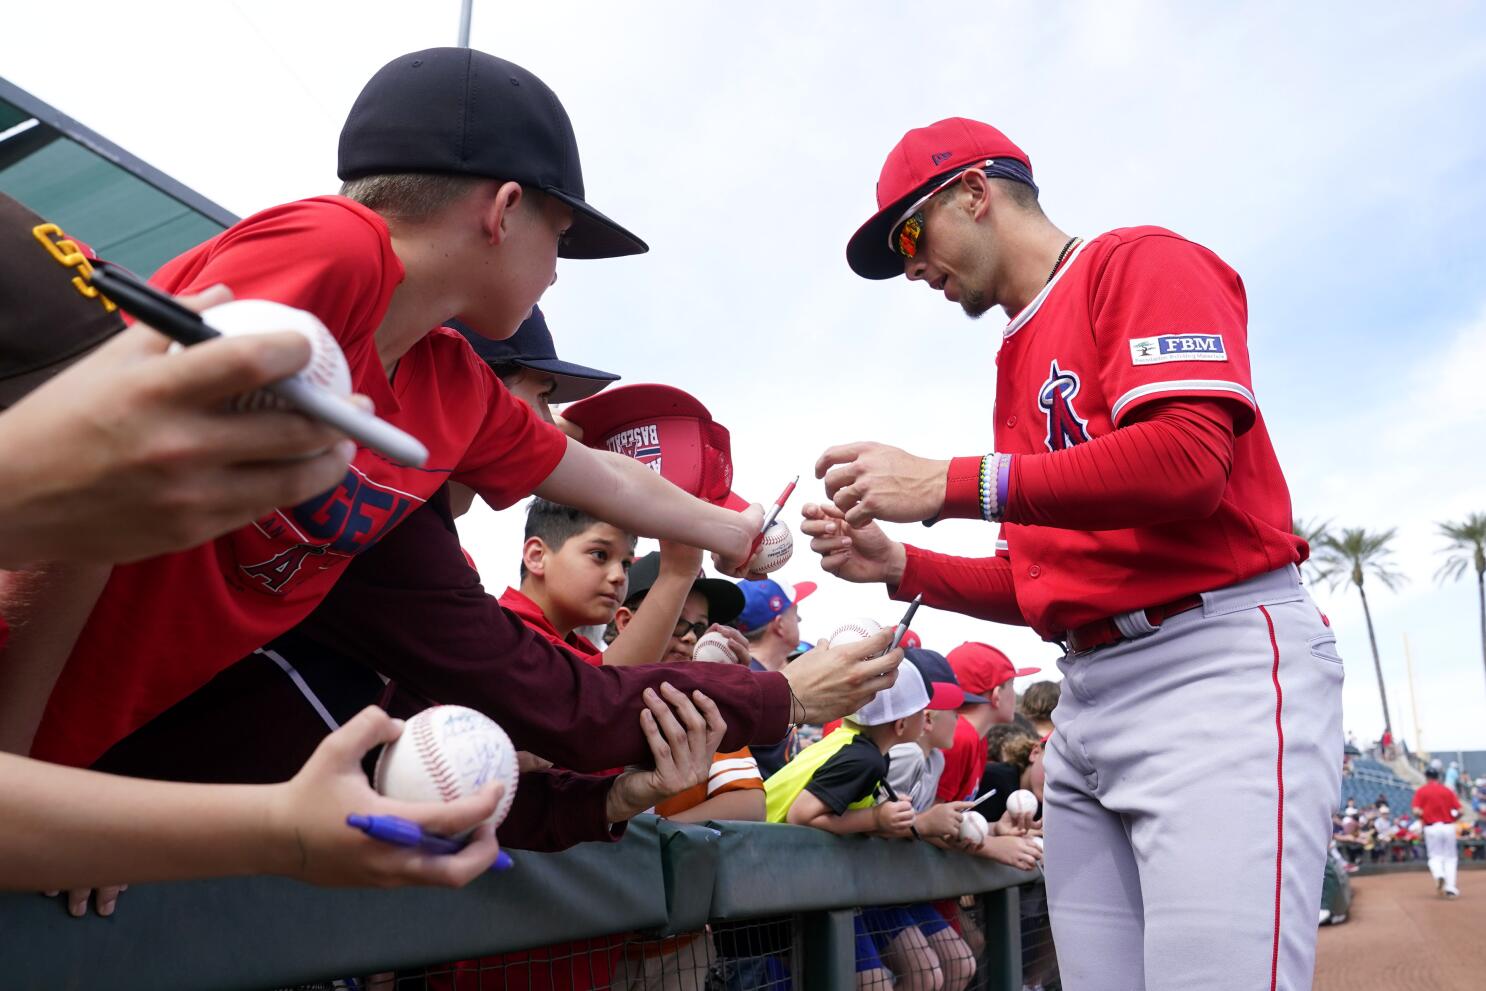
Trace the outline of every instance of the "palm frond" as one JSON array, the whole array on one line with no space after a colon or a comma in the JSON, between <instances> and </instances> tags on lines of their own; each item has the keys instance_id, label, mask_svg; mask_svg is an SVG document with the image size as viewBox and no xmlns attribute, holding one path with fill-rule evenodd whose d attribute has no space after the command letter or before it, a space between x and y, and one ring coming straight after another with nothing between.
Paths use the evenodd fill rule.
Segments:
<instances>
[{"instance_id":1,"label":"palm frond","mask_svg":"<svg viewBox=\"0 0 1486 991\"><path fill-rule=\"evenodd\" d=\"M1458 580L1469 568L1479 574L1486 570L1486 513L1470 513L1464 520L1457 522L1445 522L1437 524L1439 534L1448 540L1442 551L1447 555L1445 563L1438 569L1435 576L1437 581Z\"/></svg>"}]
</instances>

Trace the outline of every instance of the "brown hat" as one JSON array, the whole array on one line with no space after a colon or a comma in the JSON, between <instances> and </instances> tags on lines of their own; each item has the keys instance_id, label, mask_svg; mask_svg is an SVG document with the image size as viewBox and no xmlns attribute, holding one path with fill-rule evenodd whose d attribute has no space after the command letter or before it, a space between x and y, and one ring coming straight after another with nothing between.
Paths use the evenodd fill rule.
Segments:
<instances>
[{"instance_id":1,"label":"brown hat","mask_svg":"<svg viewBox=\"0 0 1486 991\"><path fill-rule=\"evenodd\" d=\"M63 233L57 225L48 223L13 198L0 193L0 408L8 407L124 327L123 318L113 303L100 295L88 280L96 257L86 245Z\"/></svg>"}]
</instances>

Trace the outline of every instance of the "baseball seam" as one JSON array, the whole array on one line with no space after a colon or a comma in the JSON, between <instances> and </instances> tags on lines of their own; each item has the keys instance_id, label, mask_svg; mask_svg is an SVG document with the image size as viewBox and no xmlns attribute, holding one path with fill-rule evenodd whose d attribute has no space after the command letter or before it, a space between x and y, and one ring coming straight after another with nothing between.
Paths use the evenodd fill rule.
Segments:
<instances>
[{"instance_id":1,"label":"baseball seam","mask_svg":"<svg viewBox=\"0 0 1486 991\"><path fill-rule=\"evenodd\" d=\"M414 719L412 728L415 747L425 770L438 789L443 802L458 800L461 791L458 780L444 759L428 719Z\"/></svg>"}]
</instances>

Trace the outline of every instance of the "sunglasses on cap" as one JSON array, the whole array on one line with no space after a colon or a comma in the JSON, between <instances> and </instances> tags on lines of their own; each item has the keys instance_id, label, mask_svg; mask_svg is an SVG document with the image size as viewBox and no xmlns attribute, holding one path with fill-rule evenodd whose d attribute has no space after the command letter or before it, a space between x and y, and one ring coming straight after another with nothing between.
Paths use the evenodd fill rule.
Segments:
<instances>
[{"instance_id":1,"label":"sunglasses on cap","mask_svg":"<svg viewBox=\"0 0 1486 991\"><path fill-rule=\"evenodd\" d=\"M889 247L902 257L913 258L917 255L925 224L923 209L932 198L960 180L965 173L973 169L980 170L988 177L1005 178L1025 183L1037 189L1031 181L1030 172L1023 163L1014 159L988 159L966 165L950 173L929 191L910 205L900 216L898 221L889 229Z\"/></svg>"}]
</instances>

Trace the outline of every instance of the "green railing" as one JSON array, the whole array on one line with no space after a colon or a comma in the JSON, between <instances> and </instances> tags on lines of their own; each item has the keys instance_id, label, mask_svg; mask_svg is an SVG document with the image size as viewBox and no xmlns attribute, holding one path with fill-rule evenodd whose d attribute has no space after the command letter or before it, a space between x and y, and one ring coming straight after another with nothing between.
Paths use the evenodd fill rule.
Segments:
<instances>
[{"instance_id":1,"label":"green railing","mask_svg":"<svg viewBox=\"0 0 1486 991\"><path fill-rule=\"evenodd\" d=\"M330 890L275 878L230 879L132 886L111 918L69 918L59 901L30 894L0 894L0 982L6 989L184 989L270 988L411 968L619 933L678 934L754 919L787 919L792 933L789 961L795 991L854 989L853 909L975 895L984 943L974 987L1007 991L1021 988L1021 938L1017 886L1038 879L995 863L919 843L833 835L802 827L745 823L682 825L640 816L618 844L586 844L555 855L515 851L516 868L460 889Z\"/></svg>"}]
</instances>

